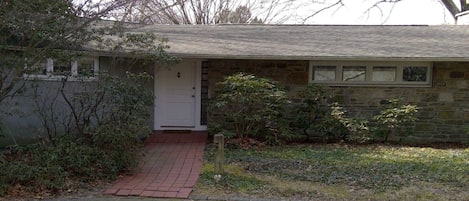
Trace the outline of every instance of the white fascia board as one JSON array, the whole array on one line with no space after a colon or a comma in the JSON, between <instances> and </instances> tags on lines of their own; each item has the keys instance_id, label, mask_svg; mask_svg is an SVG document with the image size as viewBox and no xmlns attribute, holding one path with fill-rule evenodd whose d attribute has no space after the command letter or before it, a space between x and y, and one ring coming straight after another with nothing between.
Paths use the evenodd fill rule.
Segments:
<instances>
[{"instance_id":1,"label":"white fascia board","mask_svg":"<svg viewBox=\"0 0 469 201\"><path fill-rule=\"evenodd\" d=\"M446 61L465 62L469 62L469 57L367 57L353 56L347 57L333 56L327 57L321 56L317 57L313 56L268 56L264 55L260 56L252 55L254 56L238 55L218 55L186 54L171 54L179 58L194 59L240 59L271 60L311 60L328 61L332 60L355 61Z\"/></svg>"}]
</instances>

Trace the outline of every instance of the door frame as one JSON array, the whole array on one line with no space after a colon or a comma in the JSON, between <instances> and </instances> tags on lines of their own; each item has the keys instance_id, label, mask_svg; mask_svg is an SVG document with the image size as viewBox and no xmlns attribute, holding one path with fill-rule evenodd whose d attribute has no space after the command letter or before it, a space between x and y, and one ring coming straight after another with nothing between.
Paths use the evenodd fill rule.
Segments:
<instances>
[{"instance_id":1,"label":"door frame","mask_svg":"<svg viewBox=\"0 0 469 201\"><path fill-rule=\"evenodd\" d=\"M182 59L181 63L189 62L195 65L195 94L194 127L165 127L160 124L159 118L165 118L158 115L159 113L159 108L163 107L165 106L158 102L159 91L165 88L164 84L158 84L159 79L158 72L167 67L156 65L154 69L154 92L155 96L154 101L154 125L153 130L182 130L205 131L207 130L207 126L201 124L201 78L202 80L201 74L202 74L201 70L201 66L202 60L188 59Z\"/></svg>"}]
</instances>

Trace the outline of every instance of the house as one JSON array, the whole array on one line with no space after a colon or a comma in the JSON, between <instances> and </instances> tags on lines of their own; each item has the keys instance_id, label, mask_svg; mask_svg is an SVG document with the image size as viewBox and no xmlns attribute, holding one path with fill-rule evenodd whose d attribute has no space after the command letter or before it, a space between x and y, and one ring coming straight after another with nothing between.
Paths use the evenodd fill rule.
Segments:
<instances>
[{"instance_id":1,"label":"house","mask_svg":"<svg viewBox=\"0 0 469 201\"><path fill-rule=\"evenodd\" d=\"M469 9L468 11L464 11L457 14L456 14L455 18L456 16L456 24L461 25L469 25ZM468 5L469 7L469 4Z\"/></svg>"},{"instance_id":2,"label":"house","mask_svg":"<svg viewBox=\"0 0 469 201\"><path fill-rule=\"evenodd\" d=\"M415 128L415 132L409 139L424 142L469 142L469 135L464 131L469 119L469 26L458 25L424 26L419 25L411 26L307 25L144 25L128 30L136 33L151 32L160 37L169 39L169 53L182 59L181 63L168 68L158 66L148 67L155 75L153 88L156 94L152 126L154 130L206 130L209 123L207 119L207 101L213 96L215 84L228 75L241 71L276 80L288 90L288 94L295 100L297 90L311 83L320 83L330 87L330 93L337 97L352 114L365 116L373 113L383 100L396 97L403 97L406 101L420 106L419 119ZM89 68L114 68L100 49L90 46L97 55L87 61Z\"/></svg>"}]
</instances>

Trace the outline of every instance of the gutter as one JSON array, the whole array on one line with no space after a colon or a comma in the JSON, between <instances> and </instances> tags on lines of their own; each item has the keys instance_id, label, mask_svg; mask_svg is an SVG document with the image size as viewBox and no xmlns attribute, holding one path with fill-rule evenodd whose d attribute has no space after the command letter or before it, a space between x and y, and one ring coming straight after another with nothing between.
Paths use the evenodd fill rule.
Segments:
<instances>
[{"instance_id":1,"label":"gutter","mask_svg":"<svg viewBox=\"0 0 469 201\"><path fill-rule=\"evenodd\" d=\"M257 56L235 55L210 55L196 54L198 55L190 54L186 54L168 53L171 55L175 56L179 58L194 59L229 59L252 60L300 60L331 61L424 61L433 62L442 61L451 62L449 61L458 62L469 62L469 57L378 57L356 56L287 56L267 55Z\"/></svg>"},{"instance_id":2,"label":"gutter","mask_svg":"<svg viewBox=\"0 0 469 201\"><path fill-rule=\"evenodd\" d=\"M312 60L315 61L421 61L436 62L440 61L449 62L469 62L469 57L381 57L359 56L293 56L271 55L226 55L204 54L184 54L167 51L168 55L174 56L178 58L191 59L229 59L252 60L304 60L308 61ZM116 51L102 50L94 50L90 48L80 50L68 50L68 51L98 56L117 57L145 58L146 55L141 51L129 52ZM23 48L12 46L8 46L7 49L12 50L21 51ZM469 11L466 11L468 15Z\"/></svg>"},{"instance_id":3,"label":"gutter","mask_svg":"<svg viewBox=\"0 0 469 201\"><path fill-rule=\"evenodd\" d=\"M455 16L456 18L469 14L469 10L467 11L461 12L456 14Z\"/></svg>"}]
</instances>

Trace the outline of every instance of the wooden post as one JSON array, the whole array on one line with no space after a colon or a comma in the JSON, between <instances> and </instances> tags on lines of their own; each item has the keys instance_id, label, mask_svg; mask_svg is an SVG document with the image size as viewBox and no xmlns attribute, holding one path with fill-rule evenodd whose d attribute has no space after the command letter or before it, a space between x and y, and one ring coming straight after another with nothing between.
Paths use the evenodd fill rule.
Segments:
<instances>
[{"instance_id":1,"label":"wooden post","mask_svg":"<svg viewBox=\"0 0 469 201\"><path fill-rule=\"evenodd\" d=\"M215 175L222 175L224 172L224 136L221 134L217 134L215 135L214 136L214 143L218 145L217 152L215 158L215 162L214 167Z\"/></svg>"}]
</instances>

